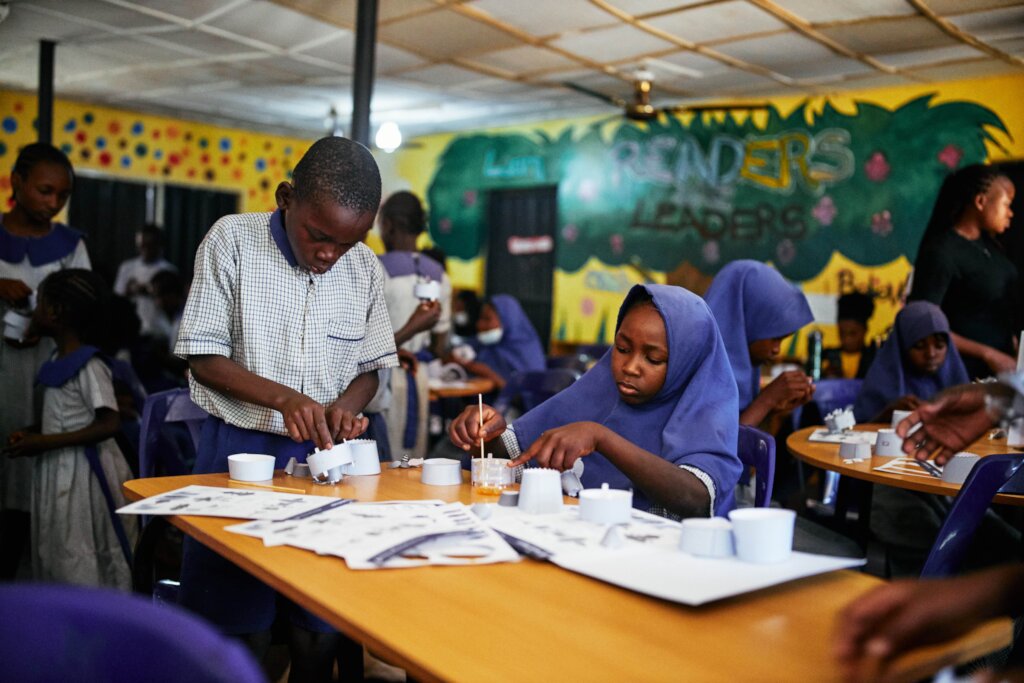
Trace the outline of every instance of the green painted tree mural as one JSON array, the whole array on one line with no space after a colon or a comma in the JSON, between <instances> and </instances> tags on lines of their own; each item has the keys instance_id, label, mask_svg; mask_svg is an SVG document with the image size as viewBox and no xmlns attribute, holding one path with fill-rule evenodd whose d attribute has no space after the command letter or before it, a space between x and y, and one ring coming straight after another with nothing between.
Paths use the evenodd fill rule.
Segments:
<instances>
[{"instance_id":1,"label":"green painted tree mural","mask_svg":"<svg viewBox=\"0 0 1024 683\"><path fill-rule=\"evenodd\" d=\"M647 267L670 272L686 260L708 274L737 257L773 261L786 276L799 281L815 276L825 265L834 249L863 265L881 265L903 254L912 260L942 179L953 169L986 159L986 141L995 142L991 131L1008 132L996 113L971 101L933 105L929 94L893 110L860 101L853 113L842 113L829 105L809 123L806 103L784 117L771 108L763 128L727 117L724 122L711 122L696 116L688 126L672 116L646 124L601 121L582 128L568 127L558 136L510 134L456 137L441 156L428 190L432 239L450 255L466 259L480 255L487 218L486 200L488 190L557 184L559 204L558 268L575 272L593 255L608 265L620 265L638 257Z\"/></svg>"}]
</instances>

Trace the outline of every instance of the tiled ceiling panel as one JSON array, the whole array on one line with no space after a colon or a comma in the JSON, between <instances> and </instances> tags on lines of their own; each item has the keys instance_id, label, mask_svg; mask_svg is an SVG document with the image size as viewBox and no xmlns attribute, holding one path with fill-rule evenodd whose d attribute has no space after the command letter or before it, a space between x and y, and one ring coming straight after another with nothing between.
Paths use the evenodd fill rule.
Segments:
<instances>
[{"instance_id":1,"label":"tiled ceiling panel","mask_svg":"<svg viewBox=\"0 0 1024 683\"><path fill-rule=\"evenodd\" d=\"M834 26L820 29L822 33L843 45L861 54L880 54L952 46L960 43L923 17L905 17Z\"/></svg>"},{"instance_id":2,"label":"tiled ceiling panel","mask_svg":"<svg viewBox=\"0 0 1024 683\"><path fill-rule=\"evenodd\" d=\"M610 0L608 4L631 15L638 17L647 17L704 2L706 0Z\"/></svg>"},{"instance_id":3,"label":"tiled ceiling panel","mask_svg":"<svg viewBox=\"0 0 1024 683\"><path fill-rule=\"evenodd\" d=\"M481 75L471 71L447 64L441 64L420 69L407 71L401 75L403 79L433 86L450 87L456 85L474 81L480 79Z\"/></svg>"},{"instance_id":4,"label":"tiled ceiling panel","mask_svg":"<svg viewBox=\"0 0 1024 683\"><path fill-rule=\"evenodd\" d=\"M557 35L567 31L614 25L618 23L617 19L607 12L587 2L574 2L543 0L478 0L466 4L482 11L501 22L536 36L546 36Z\"/></svg>"},{"instance_id":5,"label":"tiled ceiling panel","mask_svg":"<svg viewBox=\"0 0 1024 683\"><path fill-rule=\"evenodd\" d=\"M894 53L878 56L879 61L887 65L900 68L919 66L923 64L937 64L952 61L961 61L984 57L987 56L972 47L964 44L959 44L947 47L928 50L920 50Z\"/></svg>"},{"instance_id":6,"label":"tiled ceiling panel","mask_svg":"<svg viewBox=\"0 0 1024 683\"><path fill-rule=\"evenodd\" d=\"M822 2L822 0L772 0L775 4L812 23L858 20L870 17L911 15L915 13L913 7L905 0L842 0L838 2Z\"/></svg>"},{"instance_id":7,"label":"tiled ceiling panel","mask_svg":"<svg viewBox=\"0 0 1024 683\"><path fill-rule=\"evenodd\" d=\"M786 29L786 25L768 13L742 0L732 0L727 2L688 9L650 19L645 22L673 35L695 43L707 43L741 36Z\"/></svg>"},{"instance_id":8,"label":"tiled ceiling panel","mask_svg":"<svg viewBox=\"0 0 1024 683\"><path fill-rule=\"evenodd\" d=\"M816 41L793 34L780 34L727 43L717 47L718 51L752 64L766 67L777 73L793 78L801 78L818 76L828 73L839 75L871 71L872 67L855 60L840 56Z\"/></svg>"},{"instance_id":9,"label":"tiled ceiling panel","mask_svg":"<svg viewBox=\"0 0 1024 683\"><path fill-rule=\"evenodd\" d=\"M915 75L933 81L945 81L997 75L1006 72L1006 66L1004 62L992 59L984 59L968 62L958 63L932 67L916 69L911 72Z\"/></svg>"},{"instance_id":10,"label":"tiled ceiling panel","mask_svg":"<svg viewBox=\"0 0 1024 683\"><path fill-rule=\"evenodd\" d=\"M266 0L252 0L208 22L209 25L242 36L255 39L283 49L289 49L309 42L328 37L338 29L334 26L312 19L299 23L289 20L293 13Z\"/></svg>"},{"instance_id":11,"label":"tiled ceiling panel","mask_svg":"<svg viewBox=\"0 0 1024 683\"><path fill-rule=\"evenodd\" d=\"M993 40L1017 37L1024 35L1024 7L1014 7L996 10L959 15L951 18L951 22L963 30L977 38L985 40Z\"/></svg>"},{"instance_id":12,"label":"tiled ceiling panel","mask_svg":"<svg viewBox=\"0 0 1024 683\"><path fill-rule=\"evenodd\" d=\"M559 69L569 69L579 66L577 62L544 47L523 46L483 54L473 57L471 61L488 66L501 69L512 74L519 74L537 71Z\"/></svg>"},{"instance_id":13,"label":"tiled ceiling panel","mask_svg":"<svg viewBox=\"0 0 1024 683\"><path fill-rule=\"evenodd\" d=\"M928 7L937 13L953 15L961 13L985 10L1012 6L1020 4L1019 0L928 0Z\"/></svg>"},{"instance_id":14,"label":"tiled ceiling panel","mask_svg":"<svg viewBox=\"0 0 1024 683\"><path fill-rule=\"evenodd\" d=\"M23 10L34 11L52 16L62 16L77 23L84 28L98 25L102 25L122 30L160 25L161 21L132 10L115 5L94 0L23 0L12 6L12 10Z\"/></svg>"},{"instance_id":15,"label":"tiled ceiling panel","mask_svg":"<svg viewBox=\"0 0 1024 683\"><path fill-rule=\"evenodd\" d=\"M198 20L209 15L222 11L226 4L223 0L175 0L171 2L164 0L134 0L132 4L145 8L172 15L191 21ZM96 5L95 0L87 0L91 4Z\"/></svg>"},{"instance_id":16,"label":"tiled ceiling panel","mask_svg":"<svg viewBox=\"0 0 1024 683\"><path fill-rule=\"evenodd\" d=\"M671 49L674 45L630 25L621 25L612 28L569 34L550 43L571 52L596 61L614 61L630 59L645 54Z\"/></svg>"},{"instance_id":17,"label":"tiled ceiling panel","mask_svg":"<svg viewBox=\"0 0 1024 683\"><path fill-rule=\"evenodd\" d=\"M494 50L521 45L521 41L505 33L474 20L452 12L432 12L379 27L379 35L381 40L436 59L447 59L463 56L472 56Z\"/></svg>"}]
</instances>

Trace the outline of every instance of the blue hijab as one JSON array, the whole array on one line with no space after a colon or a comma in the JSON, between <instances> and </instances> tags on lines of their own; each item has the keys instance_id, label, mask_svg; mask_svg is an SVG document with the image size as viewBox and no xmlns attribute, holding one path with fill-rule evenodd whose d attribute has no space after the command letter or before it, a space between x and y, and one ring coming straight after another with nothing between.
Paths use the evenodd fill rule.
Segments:
<instances>
[{"instance_id":1,"label":"blue hijab","mask_svg":"<svg viewBox=\"0 0 1024 683\"><path fill-rule=\"evenodd\" d=\"M861 391L854 405L854 413L857 421L868 421L877 415L892 401L905 395L914 395L923 400L927 400L943 389L953 385L967 383L969 378L959 353L949 338L949 325L946 316L937 305L925 301L912 301L897 314L892 332L879 349L863 383ZM907 357L907 352L915 343L933 334L943 334L947 340L947 354L944 362L935 374L923 374L913 367Z\"/></svg>"},{"instance_id":2,"label":"blue hijab","mask_svg":"<svg viewBox=\"0 0 1024 683\"><path fill-rule=\"evenodd\" d=\"M749 344L756 341L788 336L814 320L805 296L799 289L785 280L777 271L761 262L750 260L737 260L728 264L717 274L704 297L715 318L723 338L739 393L739 411L746 409L759 391L760 372L751 362Z\"/></svg>"},{"instance_id":3,"label":"blue hijab","mask_svg":"<svg viewBox=\"0 0 1024 683\"><path fill-rule=\"evenodd\" d=\"M508 381L515 372L540 371L546 369L546 360L542 345L537 333L517 299L509 295L495 295L488 301L495 309L500 319L503 332L501 341L492 345L477 344L478 353L476 360L489 366Z\"/></svg>"},{"instance_id":4,"label":"blue hijab","mask_svg":"<svg viewBox=\"0 0 1024 683\"><path fill-rule=\"evenodd\" d=\"M715 513L721 515L733 508L733 491L742 469L736 454L738 424L736 391L732 382L722 380L731 376L726 351L710 311L699 297L680 287L660 285L637 285L632 288L619 311L617 329L633 300L645 290L653 297L654 304L665 323L669 353L666 380L658 394L648 403L632 406L620 400L610 367L612 350L606 353L591 370L571 386L516 420L513 426L520 445L525 451L545 430L579 421L598 422L634 444L676 465L691 465L711 477L715 487ZM620 489L635 488L630 480L599 452L583 458L585 466L582 482L586 488L598 488L603 482ZM634 489L633 506L647 511L653 503L640 491Z\"/></svg>"}]
</instances>

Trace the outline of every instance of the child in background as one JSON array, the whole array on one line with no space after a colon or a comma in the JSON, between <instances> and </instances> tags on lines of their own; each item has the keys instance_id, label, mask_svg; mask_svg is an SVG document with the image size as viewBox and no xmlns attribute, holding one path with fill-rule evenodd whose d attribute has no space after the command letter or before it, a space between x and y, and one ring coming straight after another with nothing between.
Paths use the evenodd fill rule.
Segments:
<instances>
[{"instance_id":1,"label":"child in background","mask_svg":"<svg viewBox=\"0 0 1024 683\"><path fill-rule=\"evenodd\" d=\"M517 465L533 460L540 466L566 470L583 457L583 486L594 489L607 482L612 488L634 489L633 507L681 517L721 515L733 508L733 493L742 467L736 454L738 409L734 382L722 380L730 377L728 357L713 317L701 298L679 287L659 285L636 285L631 290L619 310L614 347L577 382L513 422L507 429L502 415L489 406L483 407L484 431L480 433L478 406L470 406L452 423L449 432L453 444L467 451L476 450L481 437L488 441L501 437L501 447Z\"/></svg>"},{"instance_id":2,"label":"child in background","mask_svg":"<svg viewBox=\"0 0 1024 683\"><path fill-rule=\"evenodd\" d=\"M21 148L10 177L13 205L8 212L0 215L0 316L16 309L29 316L30 296L48 274L66 268L91 268L82 234L52 220L64 207L71 193L74 181L73 167L65 154L49 144L34 143ZM35 373L53 352L53 341L33 338L18 342L5 339L0 345L0 443L6 443L12 430L39 421L39 405L34 396ZM0 458L0 580L13 578L29 535L29 520L31 464L28 460Z\"/></svg>"},{"instance_id":3,"label":"child in background","mask_svg":"<svg viewBox=\"0 0 1024 683\"><path fill-rule=\"evenodd\" d=\"M483 304L477 322L476 346L477 350L476 358L471 361L452 359L472 374L488 378L494 381L498 389L503 388L515 372L541 371L546 368L546 360L540 338L519 302L511 295L494 295Z\"/></svg>"},{"instance_id":4,"label":"child in background","mask_svg":"<svg viewBox=\"0 0 1024 683\"><path fill-rule=\"evenodd\" d=\"M837 325L840 339L840 346L823 349L822 358L822 377L832 378L861 379L865 377L877 350L877 346L873 343L869 345L865 344L867 333L867 325L874 311L874 301L871 295L859 292L853 292L841 296L838 300Z\"/></svg>"},{"instance_id":5,"label":"child in background","mask_svg":"<svg viewBox=\"0 0 1024 683\"><path fill-rule=\"evenodd\" d=\"M810 401L814 392L814 385L803 371L793 370L782 373L764 388L760 390L760 366L771 361L778 356L782 339L813 321L813 316L802 292L788 282L774 269L760 262L749 260L738 260L728 264L717 274L704 297L719 326L729 357L739 394L740 424L757 426L770 415L791 410Z\"/></svg>"},{"instance_id":6,"label":"child in background","mask_svg":"<svg viewBox=\"0 0 1024 683\"><path fill-rule=\"evenodd\" d=\"M7 452L10 457L26 457L33 465L31 523L33 576L37 580L131 589L130 551L135 535L134 518L120 518L114 511L125 504L121 486L132 474L114 438L121 426L109 368L99 357L100 350L92 345L103 331L103 315L109 295L99 276L82 269L66 269L51 274L42 282L32 324L39 333L56 340L57 356L43 365L37 378L45 388L41 429L29 428L11 435Z\"/></svg>"},{"instance_id":7,"label":"child in background","mask_svg":"<svg viewBox=\"0 0 1024 683\"><path fill-rule=\"evenodd\" d=\"M177 272L177 268L163 257L163 232L157 225L147 224L137 231L135 238L138 256L124 261L119 266L114 285L114 293L119 296L127 296L134 302L142 325L142 334L147 335L160 332L159 323L159 314L152 287L152 280L154 276L163 271Z\"/></svg>"},{"instance_id":8,"label":"child in background","mask_svg":"<svg viewBox=\"0 0 1024 683\"><path fill-rule=\"evenodd\" d=\"M196 254L195 273L174 351L189 362L191 398L211 415L203 426L194 473L226 472L229 453L274 453L280 470L293 455L301 461L316 447L327 449L339 440L355 438L367 428L367 419L359 415L378 389L378 370L397 366L394 336L383 296L383 270L377 257L362 242L373 223L382 192L379 171L369 149L342 137L329 137L316 141L295 166L291 182L281 182L276 191L278 211L221 217L207 233ZM182 567L181 604L217 624L224 632L242 637L260 658L269 648L279 597L274 590L194 540L185 538ZM282 612L288 611L292 680L330 680L335 652L342 641L334 628L281 597Z\"/></svg>"}]
</instances>

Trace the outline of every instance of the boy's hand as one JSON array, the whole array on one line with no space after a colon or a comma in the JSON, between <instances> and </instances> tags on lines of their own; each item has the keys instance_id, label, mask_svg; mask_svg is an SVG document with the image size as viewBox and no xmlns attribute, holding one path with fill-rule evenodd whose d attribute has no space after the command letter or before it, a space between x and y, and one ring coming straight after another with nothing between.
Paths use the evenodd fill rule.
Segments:
<instances>
[{"instance_id":1,"label":"boy's hand","mask_svg":"<svg viewBox=\"0 0 1024 683\"><path fill-rule=\"evenodd\" d=\"M937 395L931 402L923 404L896 426L897 435L903 439L903 451L919 460L924 460L934 453L936 465L943 465L957 452L962 450L982 435L995 424L995 419L987 412L985 399L989 384L972 384L948 388ZM921 425L919 430L910 434L915 425Z\"/></svg>"},{"instance_id":2,"label":"boy's hand","mask_svg":"<svg viewBox=\"0 0 1024 683\"><path fill-rule=\"evenodd\" d=\"M531 445L529 449L511 462L510 466L520 465L535 459L538 465L563 471L570 469L576 460L597 450L604 427L594 422L575 422L545 432Z\"/></svg>"},{"instance_id":3,"label":"boy's hand","mask_svg":"<svg viewBox=\"0 0 1024 683\"><path fill-rule=\"evenodd\" d=\"M32 289L22 281L18 279L0 278L0 299L12 306L19 306L27 304L29 296L32 294Z\"/></svg>"},{"instance_id":4,"label":"boy's hand","mask_svg":"<svg viewBox=\"0 0 1024 683\"><path fill-rule=\"evenodd\" d=\"M356 438L365 432L369 424L369 420L338 406L336 402L329 405L326 410L326 419L329 430L334 439L338 441Z\"/></svg>"},{"instance_id":5,"label":"boy's hand","mask_svg":"<svg viewBox=\"0 0 1024 683\"><path fill-rule=\"evenodd\" d=\"M308 397L298 392L292 392L282 403L279 409L282 414L286 428L292 440L300 443L304 441L312 441L317 448L324 450L332 448L334 443L328 424L325 407Z\"/></svg>"},{"instance_id":6,"label":"boy's hand","mask_svg":"<svg viewBox=\"0 0 1024 683\"><path fill-rule=\"evenodd\" d=\"M467 406L463 411L451 424L449 428L449 436L454 445L464 450L468 451L479 447L481 437L487 442L503 434L506 428L504 417L492 407L484 404L482 410L484 424L482 433L479 426L480 418L480 408L475 405Z\"/></svg>"},{"instance_id":7,"label":"boy's hand","mask_svg":"<svg viewBox=\"0 0 1024 683\"><path fill-rule=\"evenodd\" d=\"M7 447L3 449L4 454L13 458L31 456L43 451L47 450L47 439L44 435L33 432L18 431L13 433L9 436Z\"/></svg>"},{"instance_id":8,"label":"boy's hand","mask_svg":"<svg viewBox=\"0 0 1024 683\"><path fill-rule=\"evenodd\" d=\"M440 318L441 312L441 305L439 301L428 301L420 303L411 315L407 322L409 329L417 333L432 329L437 323Z\"/></svg>"}]
</instances>

